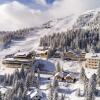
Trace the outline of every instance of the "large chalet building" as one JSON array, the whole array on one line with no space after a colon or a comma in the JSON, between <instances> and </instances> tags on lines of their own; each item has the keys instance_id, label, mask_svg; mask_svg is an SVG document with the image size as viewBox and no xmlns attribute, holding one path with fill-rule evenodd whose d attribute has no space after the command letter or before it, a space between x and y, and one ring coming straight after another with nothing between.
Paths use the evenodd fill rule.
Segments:
<instances>
[{"instance_id":1,"label":"large chalet building","mask_svg":"<svg viewBox=\"0 0 100 100\"><path fill-rule=\"evenodd\" d=\"M17 53L5 56L5 57L2 62L2 63L6 65L6 67L20 67L20 65L29 65L29 67L31 63L32 64L35 60L35 53L32 51L25 51L27 52L23 51L18 51Z\"/></svg>"},{"instance_id":2,"label":"large chalet building","mask_svg":"<svg viewBox=\"0 0 100 100\"><path fill-rule=\"evenodd\" d=\"M48 51L49 47L37 47L39 48L35 51L36 53L36 57L38 57L47 58L48 54Z\"/></svg>"},{"instance_id":3,"label":"large chalet building","mask_svg":"<svg viewBox=\"0 0 100 100\"><path fill-rule=\"evenodd\" d=\"M86 52L81 52L77 53L73 51L68 51L64 53L64 57L67 59L74 61L80 61L78 60L82 61L85 61L86 59L85 58Z\"/></svg>"}]
</instances>

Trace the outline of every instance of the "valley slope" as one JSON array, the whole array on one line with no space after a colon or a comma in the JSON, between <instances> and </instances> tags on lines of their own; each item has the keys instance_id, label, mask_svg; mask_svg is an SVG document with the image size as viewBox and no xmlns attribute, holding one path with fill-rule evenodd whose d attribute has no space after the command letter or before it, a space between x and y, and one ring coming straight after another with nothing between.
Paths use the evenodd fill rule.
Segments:
<instances>
[{"instance_id":1,"label":"valley slope","mask_svg":"<svg viewBox=\"0 0 100 100\"><path fill-rule=\"evenodd\" d=\"M77 29L93 30L97 29L98 30L99 30L100 24L100 9L96 9L94 10L88 11L82 14L78 15L72 15L62 18L56 19L49 21L48 22L41 25L37 28L35 30L31 30L26 34L30 34L26 37L24 38L26 39L20 40L21 41L15 39L11 40L11 42L8 47L9 48L6 48L2 50L1 51L0 57L4 56L5 55L10 53L15 52L18 50L25 49L25 50L34 49L38 47L41 36L42 38L45 35L52 35L54 33L65 33L68 31L66 30Z\"/></svg>"}]
</instances>

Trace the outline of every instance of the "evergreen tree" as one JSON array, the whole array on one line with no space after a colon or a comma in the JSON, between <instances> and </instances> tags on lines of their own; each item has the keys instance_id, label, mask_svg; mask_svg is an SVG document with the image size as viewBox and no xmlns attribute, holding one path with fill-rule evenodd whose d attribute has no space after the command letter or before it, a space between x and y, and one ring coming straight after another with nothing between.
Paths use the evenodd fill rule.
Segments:
<instances>
[{"instance_id":1,"label":"evergreen tree","mask_svg":"<svg viewBox=\"0 0 100 100\"><path fill-rule=\"evenodd\" d=\"M16 94L14 94L11 98L10 100L22 100L18 98Z\"/></svg>"},{"instance_id":2,"label":"evergreen tree","mask_svg":"<svg viewBox=\"0 0 100 100\"><path fill-rule=\"evenodd\" d=\"M50 86L49 92L48 95L48 100L53 100L53 92L54 92L52 87Z\"/></svg>"},{"instance_id":3,"label":"evergreen tree","mask_svg":"<svg viewBox=\"0 0 100 100\"><path fill-rule=\"evenodd\" d=\"M38 77L36 79L36 88L39 89L40 88L39 79L39 74Z\"/></svg>"},{"instance_id":4,"label":"evergreen tree","mask_svg":"<svg viewBox=\"0 0 100 100\"><path fill-rule=\"evenodd\" d=\"M12 86L13 84L14 75L12 74L11 73L9 80L9 85Z\"/></svg>"},{"instance_id":5,"label":"evergreen tree","mask_svg":"<svg viewBox=\"0 0 100 100\"><path fill-rule=\"evenodd\" d=\"M30 86L32 86L33 79L32 81L31 79L31 75L32 74L28 73L26 78L25 85L25 86L28 90Z\"/></svg>"},{"instance_id":6,"label":"evergreen tree","mask_svg":"<svg viewBox=\"0 0 100 100\"><path fill-rule=\"evenodd\" d=\"M26 75L25 74L24 64L23 66L22 64L20 72L20 77L21 75L22 79L25 79Z\"/></svg>"},{"instance_id":7,"label":"evergreen tree","mask_svg":"<svg viewBox=\"0 0 100 100\"><path fill-rule=\"evenodd\" d=\"M61 72L62 70L59 62L57 62L56 71L57 72Z\"/></svg>"},{"instance_id":8,"label":"evergreen tree","mask_svg":"<svg viewBox=\"0 0 100 100\"><path fill-rule=\"evenodd\" d=\"M88 88L88 92L86 96L86 100L95 100L95 96L94 98L96 91L96 74L93 74L89 81Z\"/></svg>"},{"instance_id":9,"label":"evergreen tree","mask_svg":"<svg viewBox=\"0 0 100 100\"><path fill-rule=\"evenodd\" d=\"M97 83L100 87L100 60L99 62L97 72Z\"/></svg>"},{"instance_id":10,"label":"evergreen tree","mask_svg":"<svg viewBox=\"0 0 100 100\"><path fill-rule=\"evenodd\" d=\"M24 91L24 84L22 78L19 82L19 87L21 90L23 94Z\"/></svg>"},{"instance_id":11,"label":"evergreen tree","mask_svg":"<svg viewBox=\"0 0 100 100\"><path fill-rule=\"evenodd\" d=\"M56 88L53 95L53 100L58 100L58 92Z\"/></svg>"},{"instance_id":12,"label":"evergreen tree","mask_svg":"<svg viewBox=\"0 0 100 100\"><path fill-rule=\"evenodd\" d=\"M3 100L2 97L1 91L0 93L0 100Z\"/></svg>"},{"instance_id":13,"label":"evergreen tree","mask_svg":"<svg viewBox=\"0 0 100 100\"><path fill-rule=\"evenodd\" d=\"M84 68L82 66L80 74L80 78L81 82L84 82L86 77Z\"/></svg>"},{"instance_id":14,"label":"evergreen tree","mask_svg":"<svg viewBox=\"0 0 100 100\"><path fill-rule=\"evenodd\" d=\"M92 44L94 48L95 51L100 51L100 42L99 35L100 33L98 29L96 28L97 29L88 30L82 29L78 28L80 29L74 29L74 28L70 30L67 30L67 32L64 32L60 34L58 33L53 33L53 34L48 36L48 34L46 37L46 35L40 39L40 46L48 46L56 49L60 49L62 51L65 49L63 48L67 48L67 50L70 49L75 50L79 49L80 50L84 50L88 52L89 52L91 45Z\"/></svg>"},{"instance_id":15,"label":"evergreen tree","mask_svg":"<svg viewBox=\"0 0 100 100\"><path fill-rule=\"evenodd\" d=\"M65 94L63 94L62 93L61 98L60 100L65 100Z\"/></svg>"},{"instance_id":16,"label":"evergreen tree","mask_svg":"<svg viewBox=\"0 0 100 100\"><path fill-rule=\"evenodd\" d=\"M39 67L37 71L38 76L37 76L39 80L40 78L40 71Z\"/></svg>"},{"instance_id":17,"label":"evergreen tree","mask_svg":"<svg viewBox=\"0 0 100 100\"><path fill-rule=\"evenodd\" d=\"M52 83L53 86L51 87L56 88L58 87L58 80L55 78L54 77L53 84Z\"/></svg>"},{"instance_id":18,"label":"evergreen tree","mask_svg":"<svg viewBox=\"0 0 100 100\"><path fill-rule=\"evenodd\" d=\"M22 96L23 92L21 88L19 86L17 93L17 97L21 99L19 100L22 100Z\"/></svg>"},{"instance_id":19,"label":"evergreen tree","mask_svg":"<svg viewBox=\"0 0 100 100\"><path fill-rule=\"evenodd\" d=\"M25 89L22 95L22 100L29 100L27 94L26 96L27 92L27 89Z\"/></svg>"},{"instance_id":20,"label":"evergreen tree","mask_svg":"<svg viewBox=\"0 0 100 100\"><path fill-rule=\"evenodd\" d=\"M88 95L88 81L85 81L84 84L84 96Z\"/></svg>"},{"instance_id":21,"label":"evergreen tree","mask_svg":"<svg viewBox=\"0 0 100 100\"><path fill-rule=\"evenodd\" d=\"M76 92L76 96L79 96L77 97L81 96L80 92L80 88L78 88Z\"/></svg>"}]
</instances>

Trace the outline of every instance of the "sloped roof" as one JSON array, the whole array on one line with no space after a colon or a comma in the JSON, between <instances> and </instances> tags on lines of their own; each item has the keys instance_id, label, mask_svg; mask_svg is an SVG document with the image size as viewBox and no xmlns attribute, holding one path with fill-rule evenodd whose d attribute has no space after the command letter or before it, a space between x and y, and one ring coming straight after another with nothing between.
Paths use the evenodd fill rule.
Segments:
<instances>
[{"instance_id":1,"label":"sloped roof","mask_svg":"<svg viewBox=\"0 0 100 100\"><path fill-rule=\"evenodd\" d=\"M40 54L48 52L48 50L43 50L45 51L41 50L36 50L36 54Z\"/></svg>"},{"instance_id":2,"label":"sloped roof","mask_svg":"<svg viewBox=\"0 0 100 100\"><path fill-rule=\"evenodd\" d=\"M100 59L100 53L86 53L85 58L89 58L96 59Z\"/></svg>"},{"instance_id":3,"label":"sloped roof","mask_svg":"<svg viewBox=\"0 0 100 100\"><path fill-rule=\"evenodd\" d=\"M10 58L6 58L2 60L7 61L11 61L12 62L17 61L24 62L28 62L32 60L26 59L20 59Z\"/></svg>"},{"instance_id":4,"label":"sloped roof","mask_svg":"<svg viewBox=\"0 0 100 100\"><path fill-rule=\"evenodd\" d=\"M64 72L59 72L55 74L55 78L57 76L64 77Z\"/></svg>"},{"instance_id":5,"label":"sloped roof","mask_svg":"<svg viewBox=\"0 0 100 100\"><path fill-rule=\"evenodd\" d=\"M30 52L26 51L27 52L23 51L25 52L18 52L14 55L15 57L18 56L26 56L30 54Z\"/></svg>"},{"instance_id":6,"label":"sloped roof","mask_svg":"<svg viewBox=\"0 0 100 100\"><path fill-rule=\"evenodd\" d=\"M33 98L36 96L44 97L43 96L43 94L41 90L35 90L34 92L30 94L30 97Z\"/></svg>"},{"instance_id":7,"label":"sloped roof","mask_svg":"<svg viewBox=\"0 0 100 100\"><path fill-rule=\"evenodd\" d=\"M1 87L0 90L1 93L4 94L6 93L8 89L6 88Z\"/></svg>"}]
</instances>

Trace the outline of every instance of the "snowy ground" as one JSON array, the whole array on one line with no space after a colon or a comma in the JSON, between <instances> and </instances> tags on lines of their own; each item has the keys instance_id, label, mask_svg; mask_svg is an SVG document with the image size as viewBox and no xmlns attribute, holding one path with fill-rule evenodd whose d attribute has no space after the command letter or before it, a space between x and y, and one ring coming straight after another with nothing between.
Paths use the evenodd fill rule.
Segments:
<instances>
[{"instance_id":1,"label":"snowy ground","mask_svg":"<svg viewBox=\"0 0 100 100\"><path fill-rule=\"evenodd\" d=\"M51 58L53 59L47 59L49 60L43 59L41 59L40 62L41 62L46 66L42 69L46 69L47 71L47 69L52 71L55 70L55 67L58 61L59 61L61 66L63 67L64 71L68 71L78 73L78 75L79 75L81 67L80 66L78 62L76 61L63 61L59 59ZM81 89L81 93L83 93L83 84L79 81L75 82L77 83L72 83L68 84L65 82L59 82L59 88L58 86L59 95L60 97L62 93L65 93L66 99L64 100L84 100L84 97L78 97L74 94L76 94L76 90L79 88ZM54 76L51 74L52 75L46 74L40 74L41 79L40 80L40 88L48 97L48 93L49 89L48 85L50 81L48 78L50 78L52 80ZM96 73L96 69L89 69L85 68L86 75L90 78L93 73ZM1 66L1 69L0 73L5 74L3 73L13 72L14 69L5 68L5 69L3 68ZM100 97L96 97L96 100L100 100ZM2 71L3 69L5 70L3 71ZM84 65L84 62L83 63Z\"/></svg>"},{"instance_id":2,"label":"snowy ground","mask_svg":"<svg viewBox=\"0 0 100 100\"><path fill-rule=\"evenodd\" d=\"M59 86L58 91L59 91L59 95L60 97L62 93L65 93L66 95L66 99L64 100L84 100L84 97L77 97L76 95L76 91L79 87L81 89L81 93L83 93L83 83L82 83L79 81L75 82L77 83L70 83L70 84L66 86L66 83L64 82L59 82ZM76 61L63 61L59 59L53 59L55 58L47 60L49 61L53 63L54 63L55 66L57 62L60 61L61 66L63 66L64 71L68 71L72 72L79 73L81 68L78 62ZM42 91L48 95L49 88L48 87L48 83L51 82L47 79L50 78L52 79L53 77L53 75L42 74L40 75L41 77L40 84L41 82L40 88ZM96 69L89 69L85 68L86 75L87 75L89 79L93 73L96 73ZM100 100L100 97L96 97L96 100ZM48 64L46 63L45 62L46 66L44 67L48 67Z\"/></svg>"},{"instance_id":3,"label":"snowy ground","mask_svg":"<svg viewBox=\"0 0 100 100\"><path fill-rule=\"evenodd\" d=\"M14 73L12 72L16 69L14 68L7 68L3 65L2 64L2 59L5 55L10 54L16 52L21 49L29 50L30 49L37 48L38 45L37 45L39 42L40 33L38 31L38 36L34 37L36 36L32 37L34 36L29 37L25 40L19 41L21 42L17 41L14 41L10 48L6 49L2 51L1 50L0 57L0 74L11 73L9 74ZM59 61L65 72L66 71L67 71L79 73L81 68L78 62L76 61L63 61L60 59L53 59L55 58L49 59L47 60L43 58L41 61L45 66L45 70L54 71L55 69L55 67L58 61ZM66 100L84 100L84 97L79 97L75 96L75 93L78 88L82 89L81 90L82 93L83 91L83 85L79 82L74 83L76 84L70 84L67 88L66 85L65 87L66 83L63 83L59 85L59 95L63 94L61 93L66 93ZM48 86L49 80L47 79L53 77L53 75L43 74L39 75L41 76L40 84L41 82L40 88L44 93L48 95L48 90L49 90ZM89 69L85 68L86 74L88 77L89 79L90 77L93 73L96 73L96 69ZM96 97L96 100L100 100L100 97Z\"/></svg>"}]
</instances>

